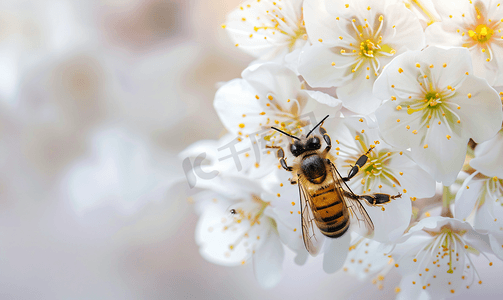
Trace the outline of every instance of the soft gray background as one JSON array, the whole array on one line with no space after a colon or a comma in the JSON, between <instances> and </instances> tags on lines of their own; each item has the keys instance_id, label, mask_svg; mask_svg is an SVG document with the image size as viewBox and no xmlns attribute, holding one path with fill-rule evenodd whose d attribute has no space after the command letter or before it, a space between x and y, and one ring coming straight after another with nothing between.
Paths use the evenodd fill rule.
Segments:
<instances>
[{"instance_id":1,"label":"soft gray background","mask_svg":"<svg viewBox=\"0 0 503 300\"><path fill-rule=\"evenodd\" d=\"M290 252L285 262L284 278L277 287L269 291L262 290L256 283L251 265L229 268L210 264L201 258L194 240L194 233L197 217L185 194L186 185L177 153L199 139L216 138L222 134L223 128L212 106L216 83L238 77L252 58L239 52L220 27L229 11L239 4L239 0L116 0L100 1L14 0L0 2L0 299L291 299L392 298L398 278L395 273L387 274L382 292L368 282L361 282L343 273L328 276L321 271L321 260L314 260L302 267L294 266ZM503 291L498 278L502 264L495 261L495 266L478 269L485 285L472 288L466 298L476 296L492 298Z\"/></svg>"}]
</instances>

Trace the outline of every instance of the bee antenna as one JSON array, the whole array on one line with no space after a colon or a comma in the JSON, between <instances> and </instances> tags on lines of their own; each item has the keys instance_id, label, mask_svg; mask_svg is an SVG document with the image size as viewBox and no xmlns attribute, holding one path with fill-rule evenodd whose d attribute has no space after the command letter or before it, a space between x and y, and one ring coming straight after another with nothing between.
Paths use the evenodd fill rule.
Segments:
<instances>
[{"instance_id":1,"label":"bee antenna","mask_svg":"<svg viewBox=\"0 0 503 300\"><path fill-rule=\"evenodd\" d=\"M273 129L288 136L298 140L300 140L299 138L289 134L281 130L274 127L271 127L271 129Z\"/></svg>"},{"instance_id":2,"label":"bee antenna","mask_svg":"<svg viewBox=\"0 0 503 300\"><path fill-rule=\"evenodd\" d=\"M321 124L330 116L328 115L322 119L307 135L306 138L309 137L310 134Z\"/></svg>"}]
</instances>

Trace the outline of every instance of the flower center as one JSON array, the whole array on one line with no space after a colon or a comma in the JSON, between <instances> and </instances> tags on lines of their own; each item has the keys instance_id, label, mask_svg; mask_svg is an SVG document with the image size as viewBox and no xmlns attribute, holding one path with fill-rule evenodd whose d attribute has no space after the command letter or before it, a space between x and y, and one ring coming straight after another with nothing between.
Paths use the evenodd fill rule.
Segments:
<instances>
[{"instance_id":1,"label":"flower center","mask_svg":"<svg viewBox=\"0 0 503 300\"><path fill-rule=\"evenodd\" d=\"M459 241L462 241L462 236L466 233L464 230L458 231L454 230L448 225L444 225L439 232L432 232L427 230L423 230L433 236L437 236L436 240L429 246L434 249L436 244L441 250L437 256L440 259L444 259L444 257L448 256L449 260L448 264L449 268L446 272L452 274L453 272L453 258L457 258L459 250L457 245ZM464 249L470 248L466 243Z\"/></svg>"},{"instance_id":2,"label":"flower center","mask_svg":"<svg viewBox=\"0 0 503 300\"><path fill-rule=\"evenodd\" d=\"M280 124L278 121L277 125L280 125L279 129L291 135L296 136L300 135L302 132L302 128L310 124L310 122L301 120L293 120L291 121L281 122ZM280 133L274 130L269 130L270 134L265 135L264 138L265 141L273 141L273 145L276 138L280 139L277 143L281 143L281 137L283 137L284 136Z\"/></svg>"},{"instance_id":3,"label":"flower center","mask_svg":"<svg viewBox=\"0 0 503 300\"><path fill-rule=\"evenodd\" d=\"M363 193L371 192L373 188L377 188L381 189L383 185L394 186L401 186L398 180L392 172L391 173L388 167L389 161L395 153L384 149L376 153L372 152L369 154L369 158L367 163L358 174L362 174L361 184L363 185ZM354 162L359 156L357 157L351 157L345 160L349 165L354 164ZM364 146L363 149L367 149Z\"/></svg>"},{"instance_id":4,"label":"flower center","mask_svg":"<svg viewBox=\"0 0 503 300\"><path fill-rule=\"evenodd\" d=\"M360 51L361 49L360 55L373 58L374 56L374 51L380 49L379 45L376 44L369 39L365 40L367 41L362 41L360 45Z\"/></svg>"},{"instance_id":5,"label":"flower center","mask_svg":"<svg viewBox=\"0 0 503 300\"><path fill-rule=\"evenodd\" d=\"M355 56L354 66L352 68L352 72L357 72L360 67L366 68L366 79L370 79L371 69L369 68L373 68L374 74L377 78L381 70L381 65L378 58L383 56L388 57L393 56L397 51L387 44L382 44L383 37L380 33L384 25L384 16L380 15L378 19L379 21L377 28L373 28L365 18L363 24L357 25L358 20L354 19L350 21L355 33L355 39L360 43L349 43L349 49L341 48L340 53L346 56ZM342 36L338 37L342 40Z\"/></svg>"},{"instance_id":6,"label":"flower center","mask_svg":"<svg viewBox=\"0 0 503 300\"><path fill-rule=\"evenodd\" d=\"M233 222L240 224L242 221L247 220L250 222L250 227L256 224L260 224L260 219L263 213L266 208L270 203L264 201L256 195L252 195L253 201L255 203L254 208L247 212L244 208L236 208L233 220Z\"/></svg>"},{"instance_id":7,"label":"flower center","mask_svg":"<svg viewBox=\"0 0 503 300\"><path fill-rule=\"evenodd\" d=\"M503 205L503 179L499 179L496 175L489 180L487 182L486 188L486 192L490 198L491 197L495 202L499 202L502 207ZM480 201L479 206L480 208L482 205L485 201Z\"/></svg>"},{"instance_id":8,"label":"flower center","mask_svg":"<svg viewBox=\"0 0 503 300\"><path fill-rule=\"evenodd\" d=\"M295 23L291 21L290 22L291 18L281 13L281 8L279 8L279 11L275 9L269 10L266 11L266 19L270 19L271 23L260 26L254 26L254 32L259 32L260 30L262 34L267 34L268 36L263 38L274 38L277 32L287 36L289 52L293 51L299 39L307 40L308 39L304 21L302 15Z\"/></svg>"},{"instance_id":9,"label":"flower center","mask_svg":"<svg viewBox=\"0 0 503 300\"><path fill-rule=\"evenodd\" d=\"M440 103L437 101L441 100L440 94L434 91L431 91L427 93L426 92L425 99L421 101L425 102L423 105L418 108L414 108L414 109L409 107L406 112L410 115L415 112L417 112L425 109L429 106L431 107L435 107L435 106Z\"/></svg>"},{"instance_id":10,"label":"flower center","mask_svg":"<svg viewBox=\"0 0 503 300\"><path fill-rule=\"evenodd\" d=\"M294 35L291 36L290 42L288 46L290 52L294 50L295 45L300 38L304 39L302 40L306 40L308 39L307 32L305 27L303 18L301 18L298 23L297 26L298 26L296 30L294 31Z\"/></svg>"},{"instance_id":11,"label":"flower center","mask_svg":"<svg viewBox=\"0 0 503 300\"><path fill-rule=\"evenodd\" d=\"M245 238L249 238L250 231L255 224L260 225L260 220L263 216L266 207L270 205L270 202L266 202L257 196L256 195L252 195L253 202L249 203L242 204L241 207L237 207L234 209L232 209L234 217L232 218L232 222L229 226L224 226L223 230L232 230L234 226L247 226L245 225L238 225L248 221L250 225L243 235L240 235L234 243L230 244L229 247L230 250L234 250L239 243ZM261 236L257 236L257 240L259 240Z\"/></svg>"},{"instance_id":12,"label":"flower center","mask_svg":"<svg viewBox=\"0 0 503 300\"><path fill-rule=\"evenodd\" d=\"M475 41L480 43L484 43L491 39L492 36L494 32L495 31L484 24L479 24L475 29L475 31L471 30L468 31L469 36Z\"/></svg>"}]
</instances>

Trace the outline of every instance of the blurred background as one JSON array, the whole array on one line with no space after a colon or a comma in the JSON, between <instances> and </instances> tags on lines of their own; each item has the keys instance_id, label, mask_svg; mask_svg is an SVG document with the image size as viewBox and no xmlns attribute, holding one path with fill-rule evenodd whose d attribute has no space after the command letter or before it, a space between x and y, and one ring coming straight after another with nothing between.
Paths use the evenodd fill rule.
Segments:
<instances>
[{"instance_id":1,"label":"blurred background","mask_svg":"<svg viewBox=\"0 0 503 300\"><path fill-rule=\"evenodd\" d=\"M199 139L214 139L221 135L223 128L212 106L217 83L238 77L252 59L235 48L220 26L225 20L225 15L239 4L240 0L113 0L91 1L63 0L5 0L0 4L0 299L262 299L367 298L392 298L399 279L395 273L388 276L381 291L369 282L361 283L343 273L328 276L321 271L321 261L315 259L303 267L294 266L289 252L284 267L284 278L278 287L268 291L262 290L255 281L251 264L230 269L208 263L199 254L193 238L197 217L185 193L188 187L177 153ZM484 290L474 291L484 296Z\"/></svg>"}]
</instances>

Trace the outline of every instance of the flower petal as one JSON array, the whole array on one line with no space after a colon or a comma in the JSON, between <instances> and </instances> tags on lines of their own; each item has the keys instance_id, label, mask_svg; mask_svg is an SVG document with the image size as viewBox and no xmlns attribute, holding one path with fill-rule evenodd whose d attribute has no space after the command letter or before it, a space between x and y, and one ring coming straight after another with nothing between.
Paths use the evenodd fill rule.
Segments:
<instances>
[{"instance_id":1,"label":"flower petal","mask_svg":"<svg viewBox=\"0 0 503 300\"><path fill-rule=\"evenodd\" d=\"M273 229L258 251L257 250L253 257L254 269L255 276L259 284L264 288L268 289L277 285L282 277L282 266L284 258L284 250L277 233Z\"/></svg>"},{"instance_id":2,"label":"flower petal","mask_svg":"<svg viewBox=\"0 0 503 300\"><path fill-rule=\"evenodd\" d=\"M252 85L259 95L261 94L265 96L270 93L274 94L280 100L282 105L289 106L293 105L293 103L287 104L287 99L295 99L300 88L300 82L296 74L291 70L275 63L266 63L254 68L247 68L242 73L242 78Z\"/></svg>"},{"instance_id":3,"label":"flower petal","mask_svg":"<svg viewBox=\"0 0 503 300\"><path fill-rule=\"evenodd\" d=\"M301 32L302 30L299 25L302 13L301 8L302 4L302 0L292 0L287 2L280 6L277 6L270 1L261 1L247 0L242 3L227 16L226 24L223 26L237 47L251 55L262 59L269 60L278 56L282 56L305 43ZM280 9L276 13L272 13L277 9Z\"/></svg>"},{"instance_id":4,"label":"flower petal","mask_svg":"<svg viewBox=\"0 0 503 300\"><path fill-rule=\"evenodd\" d=\"M334 49L319 45L315 45L304 49L300 56L300 60L298 70L299 72L310 86L315 87L326 87L339 86L352 77L351 72L347 70L351 64L356 64L355 58L351 56L347 56L336 53Z\"/></svg>"},{"instance_id":5,"label":"flower petal","mask_svg":"<svg viewBox=\"0 0 503 300\"><path fill-rule=\"evenodd\" d=\"M340 100L333 97L323 92L319 91L310 90L306 90L306 91L310 97L314 99L320 103L333 107L339 110L342 106L342 102Z\"/></svg>"},{"instance_id":6,"label":"flower petal","mask_svg":"<svg viewBox=\"0 0 503 300\"><path fill-rule=\"evenodd\" d=\"M387 5L385 9L385 16L384 16L386 24L381 33L383 37L382 42L383 46L387 44L399 52L403 52L409 49L411 50L420 49L425 46L425 38L421 24L415 15L401 3L395 4ZM375 6L376 1L368 1L369 5ZM386 1L389 3L393 3L395 1Z\"/></svg>"},{"instance_id":7,"label":"flower petal","mask_svg":"<svg viewBox=\"0 0 503 300\"><path fill-rule=\"evenodd\" d=\"M263 121L263 117L257 114L253 115L250 115L246 118L247 124L243 123L243 120L241 112L258 112L262 111L272 113L272 110L267 111L255 97L257 95L255 89L247 82L241 79L234 79L222 86L217 92L215 96L214 105L216 111L225 127L231 132L236 133L242 129L247 133L251 133L256 130L259 126L258 124ZM245 124L241 129L240 124ZM260 95L265 99L266 95Z\"/></svg>"},{"instance_id":8,"label":"flower petal","mask_svg":"<svg viewBox=\"0 0 503 300\"><path fill-rule=\"evenodd\" d=\"M426 141L424 146L415 147L411 149L411 156L416 163L417 163L430 174L431 174L436 181L442 182L446 186L451 185L455 181L457 176L463 165L466 153L466 145L469 140L452 137L449 141L446 137L449 133L443 126L439 126L439 128L431 131Z\"/></svg>"},{"instance_id":9,"label":"flower petal","mask_svg":"<svg viewBox=\"0 0 503 300\"><path fill-rule=\"evenodd\" d=\"M316 44L320 39L326 43L331 44L337 41L337 37L339 36L340 29L336 19L332 14L332 9L336 10L338 13L342 13L344 5L341 1L319 0L305 0L303 6L304 19L306 24L306 30L311 43Z\"/></svg>"},{"instance_id":10,"label":"flower petal","mask_svg":"<svg viewBox=\"0 0 503 300\"><path fill-rule=\"evenodd\" d=\"M430 300L431 298L428 293L424 290L422 288L419 284L416 284L416 278L413 274L408 276L404 276L400 282L400 291L397 295L396 299L399 300Z\"/></svg>"},{"instance_id":11,"label":"flower petal","mask_svg":"<svg viewBox=\"0 0 503 300\"><path fill-rule=\"evenodd\" d=\"M400 187L408 192L404 194L404 198L414 197L417 198L426 198L434 196L436 188L435 180L431 176L431 175L414 162L405 153L401 155L395 155L392 160L393 166L400 175L398 179L400 183Z\"/></svg>"},{"instance_id":12,"label":"flower petal","mask_svg":"<svg viewBox=\"0 0 503 300\"><path fill-rule=\"evenodd\" d=\"M442 22L435 22L427 27L425 30L426 40L429 45L444 46L456 47L462 46L463 42L463 37L459 34L454 34L443 28L449 28L449 25L452 26L452 24L446 24Z\"/></svg>"},{"instance_id":13,"label":"flower petal","mask_svg":"<svg viewBox=\"0 0 503 300\"><path fill-rule=\"evenodd\" d=\"M475 142L479 143L491 139L500 130L503 119L502 107L501 102L497 93L494 89L489 86L485 80L471 75L468 75L462 85L456 89L456 96L448 100L459 105L461 109L456 109L456 113L460 116L461 124L463 127L463 136L473 138Z\"/></svg>"},{"instance_id":14,"label":"flower petal","mask_svg":"<svg viewBox=\"0 0 503 300\"><path fill-rule=\"evenodd\" d=\"M385 66L381 74L377 79L374 84L373 90L374 96L382 100L390 100L392 96L405 100L411 95L419 95L423 92L417 81L417 69L415 65L417 62L417 57L420 51L408 51L394 58L389 64Z\"/></svg>"},{"instance_id":15,"label":"flower petal","mask_svg":"<svg viewBox=\"0 0 503 300\"><path fill-rule=\"evenodd\" d=\"M382 243L393 242L400 238L409 225L412 212L411 200L405 197L393 200L384 206L385 210L384 211L379 207L371 207L365 204L366 209L374 224L374 235L372 239Z\"/></svg>"},{"instance_id":16,"label":"flower petal","mask_svg":"<svg viewBox=\"0 0 503 300\"><path fill-rule=\"evenodd\" d=\"M476 204L479 199L479 194L481 190L483 184L483 180L473 180L474 176L475 176L479 173L477 171L468 177L467 177L461 186L456 195L455 202L455 217L461 220L465 221L468 217L476 207ZM469 187L467 190L467 185Z\"/></svg>"},{"instance_id":17,"label":"flower petal","mask_svg":"<svg viewBox=\"0 0 503 300\"><path fill-rule=\"evenodd\" d=\"M335 239L327 239L324 246L323 269L328 274L334 273L339 270L343 266L347 256L350 242L351 235L348 232L339 238Z\"/></svg>"},{"instance_id":18,"label":"flower petal","mask_svg":"<svg viewBox=\"0 0 503 300\"><path fill-rule=\"evenodd\" d=\"M410 147L420 146L425 133L419 131L416 135L414 132L420 128L421 120L419 116L412 118L403 113L402 109L398 109L398 103L395 101L387 101L380 106L376 111L375 115L379 124L379 130L384 140L389 144L399 149L406 149ZM400 119L400 123L396 121Z\"/></svg>"},{"instance_id":19,"label":"flower petal","mask_svg":"<svg viewBox=\"0 0 503 300\"><path fill-rule=\"evenodd\" d=\"M503 152L503 130L500 130L498 134L490 140L479 144L475 149L475 157L470 162L470 166L481 172L483 174L489 177L496 176L503 179L503 155L501 155Z\"/></svg>"},{"instance_id":20,"label":"flower petal","mask_svg":"<svg viewBox=\"0 0 503 300\"><path fill-rule=\"evenodd\" d=\"M382 101L373 95L372 90L376 76L373 74L368 75L368 80L364 72L362 72L357 76L352 79L353 80L347 82L343 85L338 87L336 91L338 97L343 103L344 107L348 108L348 109L361 114L369 114L374 112L380 105Z\"/></svg>"},{"instance_id":21,"label":"flower petal","mask_svg":"<svg viewBox=\"0 0 503 300\"><path fill-rule=\"evenodd\" d=\"M497 234L490 234L489 237L491 248L496 255L501 259L503 260L503 234L499 234L501 233Z\"/></svg>"}]
</instances>

